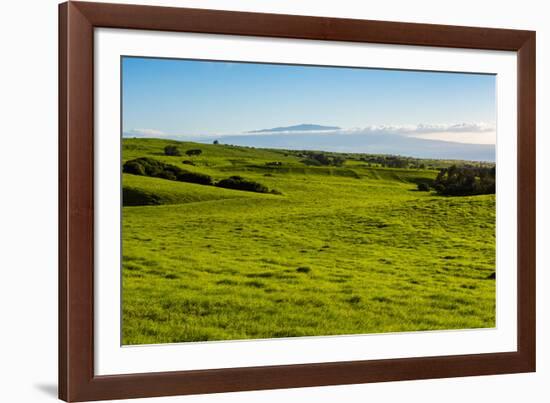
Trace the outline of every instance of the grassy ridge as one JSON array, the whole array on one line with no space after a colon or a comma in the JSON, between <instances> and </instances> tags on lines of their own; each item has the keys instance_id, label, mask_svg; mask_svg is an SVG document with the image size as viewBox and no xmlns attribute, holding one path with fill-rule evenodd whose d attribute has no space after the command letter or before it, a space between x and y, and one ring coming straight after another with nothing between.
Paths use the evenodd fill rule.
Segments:
<instances>
[{"instance_id":1,"label":"grassy ridge","mask_svg":"<svg viewBox=\"0 0 550 403\"><path fill-rule=\"evenodd\" d=\"M231 199L235 198L262 197L257 195L229 189L217 188L189 183L169 181L164 179L133 175L127 174L123 174L123 183L125 188L136 189L157 195L159 196L163 204L179 204L215 200Z\"/></svg>"},{"instance_id":2,"label":"grassy ridge","mask_svg":"<svg viewBox=\"0 0 550 403\"><path fill-rule=\"evenodd\" d=\"M341 167L305 167L296 156L283 151L175 142L153 139L124 139L123 160L147 156L221 179L233 175L240 175L281 191L282 195L260 194L130 175L123 175L123 186L154 192L162 197L166 205L123 208L123 344L131 344L403 331L492 327L495 323L495 281L487 278L495 271L495 195L452 198L415 191L417 181L435 178L436 172L432 170L370 168L363 164L349 161ZM175 143L184 151L188 148L201 148L204 154L193 158L163 156L163 147ZM272 161L282 161L282 166L265 166ZM195 165L181 164L184 159L191 159Z\"/></svg>"}]
</instances>

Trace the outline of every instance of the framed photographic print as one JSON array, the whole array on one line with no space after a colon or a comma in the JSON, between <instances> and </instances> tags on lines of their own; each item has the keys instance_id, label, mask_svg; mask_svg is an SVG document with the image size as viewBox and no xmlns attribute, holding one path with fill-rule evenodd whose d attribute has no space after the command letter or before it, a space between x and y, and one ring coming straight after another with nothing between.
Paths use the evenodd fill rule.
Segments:
<instances>
[{"instance_id":1,"label":"framed photographic print","mask_svg":"<svg viewBox=\"0 0 550 403\"><path fill-rule=\"evenodd\" d=\"M525 372L535 371L535 32L526 31L143 6L69 2L60 5L59 270L59 397L67 402Z\"/></svg>"}]
</instances>

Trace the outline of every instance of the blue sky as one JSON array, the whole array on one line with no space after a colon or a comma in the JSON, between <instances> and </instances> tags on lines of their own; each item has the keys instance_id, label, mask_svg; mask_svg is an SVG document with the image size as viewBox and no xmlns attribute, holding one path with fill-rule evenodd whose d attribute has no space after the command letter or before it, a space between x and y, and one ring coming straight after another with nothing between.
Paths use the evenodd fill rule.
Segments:
<instances>
[{"instance_id":1,"label":"blue sky","mask_svg":"<svg viewBox=\"0 0 550 403\"><path fill-rule=\"evenodd\" d=\"M341 127L335 134L372 134L389 133L426 140L446 141L470 144L494 144L496 140L496 102L495 95L496 77L492 75L305 66L147 58L124 57L122 62L123 74L123 132L125 136L136 136L182 138L210 138L218 136L238 136L250 131L305 123Z\"/></svg>"},{"instance_id":2,"label":"blue sky","mask_svg":"<svg viewBox=\"0 0 550 403\"><path fill-rule=\"evenodd\" d=\"M328 151L384 153L433 158L450 158L494 161L496 137L496 75L475 74L287 65L168 59L124 57L122 61L123 135L127 137L155 137L202 142L217 140L221 143L269 148L322 149ZM327 131L252 133L250 131L305 124L339 126L337 130Z\"/></svg>"}]
</instances>

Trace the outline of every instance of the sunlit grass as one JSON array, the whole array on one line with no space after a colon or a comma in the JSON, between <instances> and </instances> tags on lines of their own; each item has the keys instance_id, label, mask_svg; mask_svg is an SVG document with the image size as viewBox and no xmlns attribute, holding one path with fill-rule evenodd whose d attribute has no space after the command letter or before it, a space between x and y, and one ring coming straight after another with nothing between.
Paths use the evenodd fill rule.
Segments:
<instances>
[{"instance_id":1,"label":"sunlit grass","mask_svg":"<svg viewBox=\"0 0 550 403\"><path fill-rule=\"evenodd\" d=\"M429 330L495 327L495 281L487 278L495 271L495 196L447 197L416 191L416 180L436 177L436 171L374 168L355 163L337 167L306 167L294 156L282 152L213 145L182 144L182 148L202 148L201 157L167 157L162 155L165 140L124 140L124 160L147 156L188 169L209 174L217 180L233 175L240 175L281 191L283 195L268 195L124 174L123 185L157 193L166 205L123 208L123 344L132 344ZM265 162L282 161L282 167L266 167ZM181 164L185 159L193 159L195 166Z\"/></svg>"}]
</instances>

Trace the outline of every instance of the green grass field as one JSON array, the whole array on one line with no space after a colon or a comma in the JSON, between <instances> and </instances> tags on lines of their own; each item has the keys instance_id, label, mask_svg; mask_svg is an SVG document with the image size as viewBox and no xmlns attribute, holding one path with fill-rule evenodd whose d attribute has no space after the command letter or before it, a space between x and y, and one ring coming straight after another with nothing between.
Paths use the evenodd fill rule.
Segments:
<instances>
[{"instance_id":1,"label":"green grass field","mask_svg":"<svg viewBox=\"0 0 550 403\"><path fill-rule=\"evenodd\" d=\"M437 170L372 168L357 161L348 161L341 167L305 166L294 153L219 145L209 145L152 139L123 139L123 160L150 157L185 169L211 175L216 181L236 174L278 190L281 195L240 191L123 173L123 186L158 195L162 205L123 207L123 318L122 325L123 345L133 344L392 332L495 327L495 280L489 278L495 271L495 196L443 197L430 192L415 191L417 182L435 178ZM163 149L166 144L176 144L183 150L199 148L204 152L199 156L164 156ZM267 166L266 162L281 161L281 166ZM182 160L192 160L196 165L183 165Z\"/></svg>"}]
</instances>

